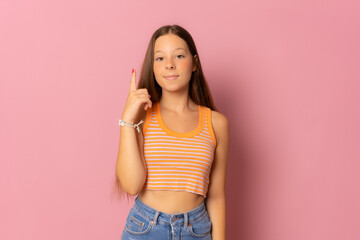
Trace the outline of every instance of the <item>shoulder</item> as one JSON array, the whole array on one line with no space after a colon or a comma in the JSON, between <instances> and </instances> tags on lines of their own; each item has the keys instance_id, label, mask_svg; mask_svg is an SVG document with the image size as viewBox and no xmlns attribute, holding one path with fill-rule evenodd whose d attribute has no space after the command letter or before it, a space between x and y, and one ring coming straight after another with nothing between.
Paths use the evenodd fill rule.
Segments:
<instances>
[{"instance_id":1,"label":"shoulder","mask_svg":"<svg viewBox=\"0 0 360 240\"><path fill-rule=\"evenodd\" d=\"M217 143L219 143L225 141L223 140L228 138L229 130L229 122L227 117L223 114L217 111L211 110L211 119L213 128Z\"/></svg>"}]
</instances>

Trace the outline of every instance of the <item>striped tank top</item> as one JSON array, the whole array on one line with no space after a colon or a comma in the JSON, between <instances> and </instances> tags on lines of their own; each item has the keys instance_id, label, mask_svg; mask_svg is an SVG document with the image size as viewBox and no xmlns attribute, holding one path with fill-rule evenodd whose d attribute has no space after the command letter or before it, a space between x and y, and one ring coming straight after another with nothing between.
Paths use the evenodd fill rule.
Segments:
<instances>
[{"instance_id":1,"label":"striped tank top","mask_svg":"<svg viewBox=\"0 0 360 240\"><path fill-rule=\"evenodd\" d=\"M189 132L183 133L175 132L167 128L162 120L159 102L154 102L152 108L148 109L147 111L143 129L144 143L144 155L147 166L147 177L142 189L155 190L162 190L185 191L206 196L208 189L210 173L216 145L216 141L211 122L211 109L204 106L198 105L199 112L199 116L197 128Z\"/></svg>"}]
</instances>

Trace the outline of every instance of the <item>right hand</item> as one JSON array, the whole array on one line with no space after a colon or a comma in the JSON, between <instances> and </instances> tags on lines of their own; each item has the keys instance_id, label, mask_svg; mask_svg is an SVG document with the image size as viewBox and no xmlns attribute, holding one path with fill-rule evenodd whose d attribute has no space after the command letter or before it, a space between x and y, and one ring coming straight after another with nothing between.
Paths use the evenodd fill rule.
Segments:
<instances>
[{"instance_id":1,"label":"right hand","mask_svg":"<svg viewBox=\"0 0 360 240\"><path fill-rule=\"evenodd\" d=\"M144 107L145 112L147 109L152 107L152 103L150 99L151 96L149 94L147 89L146 88L136 89L136 73L134 68L134 71L131 76L130 87L126 103L123 112L122 117L121 119L128 122L132 123L136 123L133 121L136 121L138 113L141 107Z\"/></svg>"}]
</instances>

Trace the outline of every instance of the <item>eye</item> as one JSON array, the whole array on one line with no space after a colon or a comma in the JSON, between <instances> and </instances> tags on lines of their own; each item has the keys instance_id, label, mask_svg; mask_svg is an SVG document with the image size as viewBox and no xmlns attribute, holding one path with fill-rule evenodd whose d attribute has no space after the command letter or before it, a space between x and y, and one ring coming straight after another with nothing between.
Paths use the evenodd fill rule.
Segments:
<instances>
[{"instance_id":1,"label":"eye","mask_svg":"<svg viewBox=\"0 0 360 240\"><path fill-rule=\"evenodd\" d=\"M161 58L162 60L162 57L159 57L155 59L156 61Z\"/></svg>"},{"instance_id":2,"label":"eye","mask_svg":"<svg viewBox=\"0 0 360 240\"><path fill-rule=\"evenodd\" d=\"M183 55L178 55L176 56L180 56L185 57Z\"/></svg>"}]
</instances>

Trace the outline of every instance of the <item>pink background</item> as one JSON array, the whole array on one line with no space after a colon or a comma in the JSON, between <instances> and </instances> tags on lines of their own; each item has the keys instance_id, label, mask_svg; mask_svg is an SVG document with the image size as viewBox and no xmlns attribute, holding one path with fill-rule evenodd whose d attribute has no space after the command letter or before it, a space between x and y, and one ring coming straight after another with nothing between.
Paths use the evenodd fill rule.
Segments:
<instances>
[{"instance_id":1,"label":"pink background","mask_svg":"<svg viewBox=\"0 0 360 240\"><path fill-rule=\"evenodd\" d=\"M119 137L118 121L126 100L132 67L137 68L138 76L150 36L159 27L166 24L178 24L186 28L193 36L216 104L221 112L228 116L231 127L231 138L227 187L227 227L229 239L264 240L351 240L360 239L360 179L359 175L360 163L360 93L360 6L356 1L284 0L226 1L68 1L49 1L45 0L21 1L1 0L0 5L0 141L0 240L119 239L129 210L134 201L116 201L111 194Z\"/></svg>"}]
</instances>

